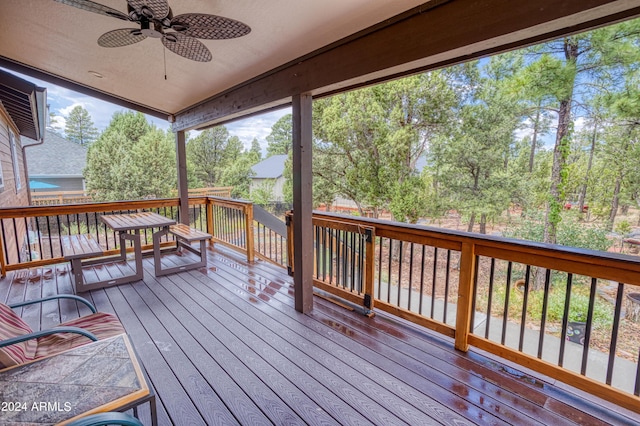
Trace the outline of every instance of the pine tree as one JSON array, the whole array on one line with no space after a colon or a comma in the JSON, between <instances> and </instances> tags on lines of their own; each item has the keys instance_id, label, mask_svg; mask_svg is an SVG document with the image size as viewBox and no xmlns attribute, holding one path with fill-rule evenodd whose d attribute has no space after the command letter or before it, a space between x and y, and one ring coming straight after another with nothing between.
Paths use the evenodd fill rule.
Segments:
<instances>
[{"instance_id":1,"label":"pine tree","mask_svg":"<svg viewBox=\"0 0 640 426\"><path fill-rule=\"evenodd\" d=\"M71 141L83 145L89 145L98 137L98 131L95 126L88 111L78 104L71 111L66 121L65 132L66 138Z\"/></svg>"}]
</instances>

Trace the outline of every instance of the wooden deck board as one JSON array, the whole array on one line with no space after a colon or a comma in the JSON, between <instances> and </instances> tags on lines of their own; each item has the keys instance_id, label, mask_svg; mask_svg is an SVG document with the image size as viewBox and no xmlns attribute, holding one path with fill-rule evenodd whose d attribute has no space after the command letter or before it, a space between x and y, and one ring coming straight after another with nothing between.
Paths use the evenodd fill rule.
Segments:
<instances>
[{"instance_id":1,"label":"wooden deck board","mask_svg":"<svg viewBox=\"0 0 640 426\"><path fill-rule=\"evenodd\" d=\"M364 388L379 405L401 417L410 424L423 424L427 422L433 422L435 417L441 424L453 424L464 419L451 411L442 402L433 400L428 393L420 393L407 386L399 386L399 382L393 379L374 363L365 363L350 351L351 347L345 347L322 336L326 332L333 334L332 329L294 311L291 304L279 304L285 313L269 305L277 304L275 298L265 301L265 297L254 297L260 291L245 282L247 292L245 294L250 304L266 304L260 311L252 312L250 307L236 304L239 310L235 312L236 316L252 315L255 323L268 325L271 329L283 334L283 341L300 342L304 345L305 341L314 344L307 350L316 365L329 365L336 374L351 383L358 383L360 388ZM225 287L228 293L217 292L221 298L232 298L238 291L234 284L240 285L241 278L228 275L227 279L216 278L220 287ZM216 273L223 277L231 271L224 271L225 265L219 263ZM380 424L384 419L370 418L373 423ZM363 402L353 401L354 406L361 406ZM496 419L492 419L489 424L500 424ZM424 409L422 416L415 412ZM398 395L402 395L404 400L398 401ZM299 354L290 354L293 359ZM341 388L334 383L334 388ZM346 401L351 397L346 394ZM283 324L288 329L282 329ZM257 281L255 275L252 280Z\"/></svg>"},{"instance_id":2,"label":"wooden deck board","mask_svg":"<svg viewBox=\"0 0 640 426\"><path fill-rule=\"evenodd\" d=\"M300 337L291 341L275 338L268 328L253 320L247 322L241 312L234 312L232 306L224 303L224 299L219 297L216 293L203 286L196 286L191 280L182 284L199 287L203 297L197 299L204 307L215 313L219 322L219 326L230 327L247 346L234 348L238 355L244 354L244 362L250 362L258 367L252 366L253 371L264 381L275 387L280 395L292 396L292 386L297 385L306 391L311 393L310 398L327 401L330 393L343 393L341 399L332 394L331 405L325 406L345 424L359 424L365 418L355 411L357 407L389 424L405 424L388 410L381 410L376 407L371 398L329 369L318 368L319 364L300 351L293 355L285 356L287 352L295 351L294 345L300 341ZM250 354L257 351L259 356L269 360L278 372L274 372L272 368L261 359L257 364L255 354ZM312 403L308 410L312 414L320 409L321 414L325 409ZM312 417L305 418L306 422L312 424L319 421L317 414ZM270 337L276 342L263 340L258 336ZM302 363L303 368L293 362L291 358L297 358L298 363ZM287 376L295 379L295 384L287 380ZM348 406L343 400L350 401L352 406ZM322 392L326 388L334 392ZM305 408L303 404L294 408ZM194 278L200 279L196 272ZM294 406L298 404L292 400Z\"/></svg>"},{"instance_id":3,"label":"wooden deck board","mask_svg":"<svg viewBox=\"0 0 640 426\"><path fill-rule=\"evenodd\" d=\"M208 249L209 267L157 278L153 276L153 259L144 259L145 281L82 293L101 311L116 313L129 333L157 395L159 424L474 424L584 424L640 424L640 416L593 398L586 398L579 392L527 372L514 371L514 367L473 350L465 354L455 350L451 340L382 313L371 319L316 297L314 311L306 315L294 311L292 281L284 269L261 261L249 266L242 254L216 246L215 250ZM72 291L71 277L65 264L26 271L15 271L0 281L0 301L11 302ZM89 311L71 300L21 310L31 325L46 328ZM162 258L167 265L178 265L186 259L170 254ZM118 275L118 266L95 270L97 275ZM150 419L148 407L141 407L139 414L146 425Z\"/></svg>"}]
</instances>

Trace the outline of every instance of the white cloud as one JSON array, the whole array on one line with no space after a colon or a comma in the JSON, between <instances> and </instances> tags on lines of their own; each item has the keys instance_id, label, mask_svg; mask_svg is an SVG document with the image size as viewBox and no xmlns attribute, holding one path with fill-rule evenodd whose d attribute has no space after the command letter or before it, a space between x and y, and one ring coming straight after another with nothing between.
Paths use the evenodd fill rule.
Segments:
<instances>
[{"instance_id":1,"label":"white cloud","mask_svg":"<svg viewBox=\"0 0 640 426\"><path fill-rule=\"evenodd\" d=\"M256 137L265 153L267 143L266 138L271 132L272 126L283 116L291 113L291 107L282 109L251 117L236 121L225 125L231 135L239 137L247 149L251 147L252 140Z\"/></svg>"}]
</instances>

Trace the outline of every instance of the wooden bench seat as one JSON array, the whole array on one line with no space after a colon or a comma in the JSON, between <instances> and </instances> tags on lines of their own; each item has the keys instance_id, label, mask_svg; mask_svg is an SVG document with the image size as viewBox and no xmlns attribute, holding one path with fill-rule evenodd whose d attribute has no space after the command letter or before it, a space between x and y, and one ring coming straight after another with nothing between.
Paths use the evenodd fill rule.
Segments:
<instances>
[{"instance_id":1,"label":"wooden bench seat","mask_svg":"<svg viewBox=\"0 0 640 426\"><path fill-rule=\"evenodd\" d=\"M76 293L83 291L84 277L82 267L82 260L92 258L103 256L104 252L99 244L92 235L88 234L78 235L61 236L61 242L64 258L70 261L75 284Z\"/></svg>"},{"instance_id":2,"label":"wooden bench seat","mask_svg":"<svg viewBox=\"0 0 640 426\"><path fill-rule=\"evenodd\" d=\"M76 294L92 290L123 284L142 279L142 275L137 275L137 268L131 267L125 258L114 256L107 256L92 234L81 235L61 236L61 243L65 260L70 260ZM95 271L104 271L98 273Z\"/></svg>"},{"instance_id":3,"label":"wooden bench seat","mask_svg":"<svg viewBox=\"0 0 640 426\"><path fill-rule=\"evenodd\" d=\"M206 250L206 241L212 238L212 235L184 224L178 224L169 226L164 232L154 233L154 252L155 276L161 276L169 274L202 267L206 267L207 263ZM199 256L200 256L200 261L189 263L173 267L163 268L161 263L160 238L168 233L176 236L177 249L185 249ZM193 248L191 244L196 241L200 242L199 249Z\"/></svg>"}]
</instances>

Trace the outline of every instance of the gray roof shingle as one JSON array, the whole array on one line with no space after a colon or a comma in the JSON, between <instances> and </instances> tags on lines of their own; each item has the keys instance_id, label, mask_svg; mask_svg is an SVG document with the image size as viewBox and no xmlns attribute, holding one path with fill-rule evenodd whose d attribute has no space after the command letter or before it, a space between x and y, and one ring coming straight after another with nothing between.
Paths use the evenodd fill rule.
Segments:
<instances>
[{"instance_id":1,"label":"gray roof shingle","mask_svg":"<svg viewBox=\"0 0 640 426\"><path fill-rule=\"evenodd\" d=\"M253 178L262 179L269 178L276 179L283 175L284 171L285 163L288 157L287 155L273 155L258 163L251 168L254 173Z\"/></svg>"},{"instance_id":2,"label":"gray roof shingle","mask_svg":"<svg viewBox=\"0 0 640 426\"><path fill-rule=\"evenodd\" d=\"M27 164L30 177L45 176L76 176L81 177L86 164L87 148L78 144L67 140L57 134L47 130L43 144L32 147L26 149ZM29 143L36 142L23 137L23 146Z\"/></svg>"}]
</instances>

